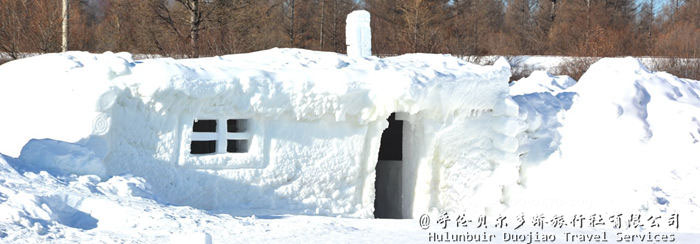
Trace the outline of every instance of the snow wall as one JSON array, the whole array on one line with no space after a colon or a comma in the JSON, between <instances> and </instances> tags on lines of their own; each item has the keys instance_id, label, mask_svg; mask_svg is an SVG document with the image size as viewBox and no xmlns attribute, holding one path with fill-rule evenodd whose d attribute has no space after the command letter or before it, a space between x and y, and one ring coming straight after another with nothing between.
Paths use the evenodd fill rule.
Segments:
<instances>
[{"instance_id":1,"label":"snow wall","mask_svg":"<svg viewBox=\"0 0 700 244\"><path fill-rule=\"evenodd\" d=\"M112 176L130 174L144 178L160 202L244 214L311 214L373 217L375 169L382 132L388 125L386 119L393 112L404 113L403 170L403 216L410 217L436 209L453 211L481 209L490 212L505 207L506 192L517 183L519 166L517 134L524 130L517 106L508 96L510 68L503 58L491 66L478 66L447 55L412 54L382 59L373 57L357 59L340 54L293 49L273 49L253 53L187 60L159 59L135 61L126 53L91 54L82 52L43 55L0 65L0 107L4 117L0 130L0 153L19 158L23 167L45 170L55 174L96 174L104 180ZM193 121L198 119L246 119L249 123L247 153L190 154Z\"/></svg>"}]
</instances>

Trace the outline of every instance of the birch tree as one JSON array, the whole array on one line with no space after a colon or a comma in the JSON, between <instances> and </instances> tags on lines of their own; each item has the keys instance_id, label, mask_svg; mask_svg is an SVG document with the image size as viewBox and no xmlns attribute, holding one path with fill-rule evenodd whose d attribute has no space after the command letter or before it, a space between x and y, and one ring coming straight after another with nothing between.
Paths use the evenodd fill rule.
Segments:
<instances>
[{"instance_id":1,"label":"birch tree","mask_svg":"<svg viewBox=\"0 0 700 244\"><path fill-rule=\"evenodd\" d=\"M69 0L62 0L62 43L61 48L62 52L66 52L68 49L68 39L69 31L68 27L69 15Z\"/></svg>"}]
</instances>

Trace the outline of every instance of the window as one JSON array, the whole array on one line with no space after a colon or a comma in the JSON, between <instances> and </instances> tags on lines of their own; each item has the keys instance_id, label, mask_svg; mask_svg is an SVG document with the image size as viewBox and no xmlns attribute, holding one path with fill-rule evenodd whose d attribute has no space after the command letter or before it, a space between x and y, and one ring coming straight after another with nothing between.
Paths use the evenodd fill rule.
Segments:
<instances>
[{"instance_id":1,"label":"window","mask_svg":"<svg viewBox=\"0 0 700 244\"><path fill-rule=\"evenodd\" d=\"M243 120L239 119L238 120L232 119L228 120L227 121L227 131L230 132L243 132L247 131L247 120Z\"/></svg>"},{"instance_id":2,"label":"window","mask_svg":"<svg viewBox=\"0 0 700 244\"><path fill-rule=\"evenodd\" d=\"M193 132L216 132L216 128L217 122L216 120L196 120L193 125Z\"/></svg>"},{"instance_id":3,"label":"window","mask_svg":"<svg viewBox=\"0 0 700 244\"><path fill-rule=\"evenodd\" d=\"M211 154L216 152L216 130L217 120L195 120L193 124L193 136L190 149L191 154Z\"/></svg>"},{"instance_id":4,"label":"window","mask_svg":"<svg viewBox=\"0 0 700 244\"><path fill-rule=\"evenodd\" d=\"M248 153L251 136L248 130L248 119L231 119L227 120L221 119L216 120L210 119L198 119L193 122L190 151L191 154L212 154L235 153Z\"/></svg>"},{"instance_id":5,"label":"window","mask_svg":"<svg viewBox=\"0 0 700 244\"><path fill-rule=\"evenodd\" d=\"M216 141L192 141L191 146L191 153L194 154L206 154L215 153L216 151Z\"/></svg>"},{"instance_id":6,"label":"window","mask_svg":"<svg viewBox=\"0 0 700 244\"><path fill-rule=\"evenodd\" d=\"M250 136L247 132L248 120L240 119L231 119L227 121L227 147L226 151L230 153L243 153L248 152L248 141L250 140Z\"/></svg>"},{"instance_id":7,"label":"window","mask_svg":"<svg viewBox=\"0 0 700 244\"><path fill-rule=\"evenodd\" d=\"M227 152L234 153L243 153L248 151L248 140L227 140Z\"/></svg>"}]
</instances>

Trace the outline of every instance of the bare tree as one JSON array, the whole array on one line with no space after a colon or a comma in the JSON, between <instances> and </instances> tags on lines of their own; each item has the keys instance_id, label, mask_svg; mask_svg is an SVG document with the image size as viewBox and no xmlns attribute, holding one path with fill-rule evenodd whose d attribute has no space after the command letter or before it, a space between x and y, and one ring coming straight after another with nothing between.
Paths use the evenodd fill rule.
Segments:
<instances>
[{"instance_id":1,"label":"bare tree","mask_svg":"<svg viewBox=\"0 0 700 244\"><path fill-rule=\"evenodd\" d=\"M212 12L212 8L207 8L202 5L209 4L209 2L198 0L175 0L176 5L171 4L170 0L156 0L152 6L157 17L162 25L167 27L179 40L189 46L189 57L200 57L200 32L205 29L204 22ZM182 16L187 14L187 17Z\"/></svg>"},{"instance_id":2,"label":"bare tree","mask_svg":"<svg viewBox=\"0 0 700 244\"><path fill-rule=\"evenodd\" d=\"M22 13L26 10L26 5L19 1L6 0L2 0L0 7L1 14L0 15L0 51L3 51L13 59L17 59L22 51L27 51L22 48L21 44L24 40L22 35L23 23L24 23Z\"/></svg>"},{"instance_id":3,"label":"bare tree","mask_svg":"<svg viewBox=\"0 0 700 244\"><path fill-rule=\"evenodd\" d=\"M655 0L648 0L641 5L636 26L636 35L637 39L636 43L637 49L636 55L651 55L654 50L652 49L654 41L653 39L654 37L653 33L655 32L655 15L654 11L655 5Z\"/></svg>"},{"instance_id":4,"label":"bare tree","mask_svg":"<svg viewBox=\"0 0 700 244\"><path fill-rule=\"evenodd\" d=\"M503 2L500 0L478 0L470 1L463 0L456 1L449 8L454 18L448 21L446 36L447 50L451 53L459 55L483 55L499 51L505 49L509 44L503 42L506 38L502 35L502 31L504 15L503 10Z\"/></svg>"},{"instance_id":5,"label":"bare tree","mask_svg":"<svg viewBox=\"0 0 700 244\"><path fill-rule=\"evenodd\" d=\"M376 45L373 42L373 47L377 45L379 51L383 49L390 50L389 53L396 54L411 52L441 52L446 50L445 45L444 36L450 19L454 18L456 15L447 10L447 4L451 1L441 0L392 0L388 1L380 0L366 0L367 8L373 16L371 24L374 31L378 35L373 35Z\"/></svg>"},{"instance_id":6,"label":"bare tree","mask_svg":"<svg viewBox=\"0 0 700 244\"><path fill-rule=\"evenodd\" d=\"M324 6L325 0L320 0L320 16L319 39L319 47L322 51L323 49L323 26L325 21L324 16L325 11Z\"/></svg>"},{"instance_id":7,"label":"bare tree","mask_svg":"<svg viewBox=\"0 0 700 244\"><path fill-rule=\"evenodd\" d=\"M202 28L202 18L203 20L202 12L200 8L200 0L174 0L183 5L189 13L189 26L190 24L189 32L189 36L191 52L191 57L199 57L199 35Z\"/></svg>"},{"instance_id":8,"label":"bare tree","mask_svg":"<svg viewBox=\"0 0 700 244\"><path fill-rule=\"evenodd\" d=\"M62 52L66 52L68 49L68 39L69 31L68 27L69 15L69 9L68 11L69 5L68 0L63 0L62 3L62 43L61 48Z\"/></svg>"},{"instance_id":9,"label":"bare tree","mask_svg":"<svg viewBox=\"0 0 700 244\"><path fill-rule=\"evenodd\" d=\"M512 42L511 49L508 54L531 53L535 50L533 47L535 42L533 33L534 31L531 10L532 6L532 2L529 0L510 0L506 9L504 24L506 35L507 33Z\"/></svg>"},{"instance_id":10,"label":"bare tree","mask_svg":"<svg viewBox=\"0 0 700 244\"><path fill-rule=\"evenodd\" d=\"M688 57L697 57L700 44L700 1L696 0L453 0L181 0L64 0L60 1L36 0L0 0L0 51L12 58L19 58L24 52L39 53L79 50L98 52L109 51L127 51L137 53L151 53L179 57L193 57L253 51L275 47L294 47L345 53L345 16L353 10L362 7L371 12L372 40L373 51L381 55L400 54L410 52L444 52L458 55L519 54L554 54L580 56L654 55Z\"/></svg>"},{"instance_id":11,"label":"bare tree","mask_svg":"<svg viewBox=\"0 0 700 244\"><path fill-rule=\"evenodd\" d=\"M289 39L289 46L291 47L295 47L295 41L297 36L296 27L296 17L297 19L296 10L296 1L294 0L285 0L283 7L286 9L285 14L287 25L287 29L286 27L288 37Z\"/></svg>"}]
</instances>

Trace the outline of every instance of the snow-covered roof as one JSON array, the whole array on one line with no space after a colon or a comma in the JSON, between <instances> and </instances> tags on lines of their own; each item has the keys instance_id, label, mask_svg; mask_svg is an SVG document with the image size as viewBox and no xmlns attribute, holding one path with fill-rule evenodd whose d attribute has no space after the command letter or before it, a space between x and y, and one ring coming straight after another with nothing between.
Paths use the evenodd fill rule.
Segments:
<instances>
[{"instance_id":1,"label":"snow-covered roof","mask_svg":"<svg viewBox=\"0 0 700 244\"><path fill-rule=\"evenodd\" d=\"M162 59L138 61L130 70L130 74L117 80L126 84L139 96L146 97L155 101L166 101L174 96L194 100L214 98L226 104L223 109L234 107L241 113L253 113L277 116L288 114L300 120L313 120L330 115L337 120L352 120L363 122L386 118L389 113L396 111L415 113L428 109L439 114L463 109L480 110L492 109L506 95L509 67L505 61L495 66L478 66L448 55L414 54L382 59L377 58L355 59L340 54L296 49L272 49L258 52L200 59L184 60Z\"/></svg>"}]
</instances>

